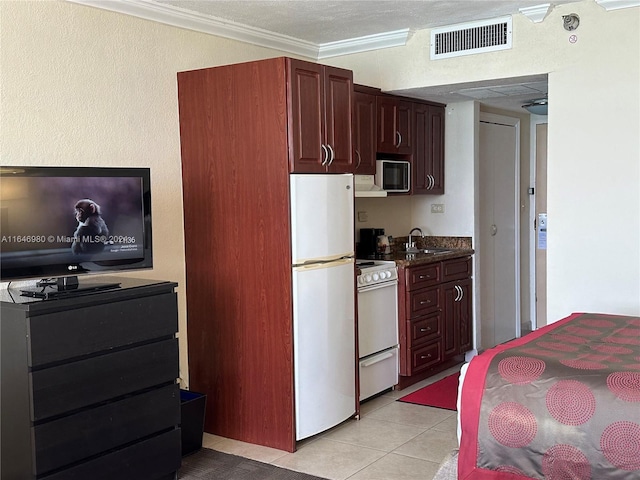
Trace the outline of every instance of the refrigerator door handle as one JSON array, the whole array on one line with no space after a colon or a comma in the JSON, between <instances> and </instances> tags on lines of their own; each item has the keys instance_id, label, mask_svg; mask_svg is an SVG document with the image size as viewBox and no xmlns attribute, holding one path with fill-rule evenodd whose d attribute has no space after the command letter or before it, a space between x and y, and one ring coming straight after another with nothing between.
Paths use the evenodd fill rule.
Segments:
<instances>
[{"instance_id":1,"label":"refrigerator door handle","mask_svg":"<svg viewBox=\"0 0 640 480\"><path fill-rule=\"evenodd\" d=\"M299 265L294 265L292 269L299 271L306 271L320 269L330 267L334 267L351 263L354 263L354 257L350 257L348 258L343 258L325 262L319 262L307 263Z\"/></svg>"}]
</instances>

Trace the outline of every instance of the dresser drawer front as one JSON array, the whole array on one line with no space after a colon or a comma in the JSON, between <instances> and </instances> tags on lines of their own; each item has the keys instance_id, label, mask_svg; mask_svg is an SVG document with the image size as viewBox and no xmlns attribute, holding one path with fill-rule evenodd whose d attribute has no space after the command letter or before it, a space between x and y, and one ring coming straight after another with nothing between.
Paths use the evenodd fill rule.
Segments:
<instances>
[{"instance_id":1,"label":"dresser drawer front","mask_svg":"<svg viewBox=\"0 0 640 480\"><path fill-rule=\"evenodd\" d=\"M442 281L445 282L469 278L472 274L472 266L471 257L447 260L442 262Z\"/></svg>"},{"instance_id":2,"label":"dresser drawer front","mask_svg":"<svg viewBox=\"0 0 640 480\"><path fill-rule=\"evenodd\" d=\"M84 407L130 393L174 381L178 376L178 345L177 338L154 343L32 372L31 377L33 405L33 420L36 421Z\"/></svg>"},{"instance_id":3,"label":"dresser drawer front","mask_svg":"<svg viewBox=\"0 0 640 480\"><path fill-rule=\"evenodd\" d=\"M434 311L441 309L440 288L438 287L434 287L413 292L410 292L409 297L409 302L408 311L411 319L428 313Z\"/></svg>"},{"instance_id":4,"label":"dresser drawer front","mask_svg":"<svg viewBox=\"0 0 640 480\"><path fill-rule=\"evenodd\" d=\"M175 292L154 296L109 303L31 317L29 321L29 331L31 346L29 366L41 366L50 363L91 354L115 348L173 335L177 332L178 325L177 312L177 300Z\"/></svg>"},{"instance_id":5,"label":"dresser drawer front","mask_svg":"<svg viewBox=\"0 0 640 480\"><path fill-rule=\"evenodd\" d=\"M412 347L422 344L430 340L440 337L441 333L441 325L442 321L440 311L419 319L411 321L411 343Z\"/></svg>"},{"instance_id":6,"label":"dresser drawer front","mask_svg":"<svg viewBox=\"0 0 640 480\"><path fill-rule=\"evenodd\" d=\"M410 291L422 288L439 283L440 279L441 263L435 263L417 267L412 267L407 269L406 284L406 288Z\"/></svg>"},{"instance_id":7,"label":"dresser drawer front","mask_svg":"<svg viewBox=\"0 0 640 480\"><path fill-rule=\"evenodd\" d=\"M432 343L416 349L412 349L412 375L422 370L427 369L432 366L441 362L442 360L442 354L440 341L436 341Z\"/></svg>"},{"instance_id":8,"label":"dresser drawer front","mask_svg":"<svg viewBox=\"0 0 640 480\"><path fill-rule=\"evenodd\" d=\"M40 477L41 480L134 480L163 478L178 470L181 464L180 429L170 431L86 462L78 464L68 470L64 470L48 476Z\"/></svg>"},{"instance_id":9,"label":"dresser drawer front","mask_svg":"<svg viewBox=\"0 0 640 480\"><path fill-rule=\"evenodd\" d=\"M36 459L36 474L40 475L48 472L116 448L137 440L172 428L180 423L180 396L178 384L174 384L137 395L127 397L119 401L110 403L33 427L33 437L35 441Z\"/></svg>"}]
</instances>

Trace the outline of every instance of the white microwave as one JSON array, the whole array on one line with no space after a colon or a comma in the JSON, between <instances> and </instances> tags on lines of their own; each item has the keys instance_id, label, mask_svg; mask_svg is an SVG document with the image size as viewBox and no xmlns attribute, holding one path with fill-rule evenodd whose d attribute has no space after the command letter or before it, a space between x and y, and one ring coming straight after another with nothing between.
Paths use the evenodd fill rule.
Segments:
<instances>
[{"instance_id":1,"label":"white microwave","mask_svg":"<svg viewBox=\"0 0 640 480\"><path fill-rule=\"evenodd\" d=\"M390 160L383 160L376 160L376 165L375 184L387 192L409 192L411 181L411 167L410 162L406 161Z\"/></svg>"}]
</instances>

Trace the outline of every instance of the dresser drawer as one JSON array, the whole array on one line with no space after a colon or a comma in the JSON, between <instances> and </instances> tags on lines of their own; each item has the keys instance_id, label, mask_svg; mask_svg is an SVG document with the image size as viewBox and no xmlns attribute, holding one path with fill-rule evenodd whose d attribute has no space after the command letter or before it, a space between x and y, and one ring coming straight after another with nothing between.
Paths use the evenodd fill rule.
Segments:
<instances>
[{"instance_id":1,"label":"dresser drawer","mask_svg":"<svg viewBox=\"0 0 640 480\"><path fill-rule=\"evenodd\" d=\"M409 291L420 289L432 285L434 285L440 282L441 273L441 263L439 262L420 266L408 268L406 274L406 289Z\"/></svg>"},{"instance_id":2,"label":"dresser drawer","mask_svg":"<svg viewBox=\"0 0 640 480\"><path fill-rule=\"evenodd\" d=\"M133 480L167 478L169 474L178 470L181 464L181 440L180 429L176 428L170 431L134 444L127 447L76 465L69 469L39 478L39 480Z\"/></svg>"},{"instance_id":3,"label":"dresser drawer","mask_svg":"<svg viewBox=\"0 0 640 480\"><path fill-rule=\"evenodd\" d=\"M408 300L409 303L407 309L410 318L414 318L441 309L440 287L432 287L408 293Z\"/></svg>"},{"instance_id":4,"label":"dresser drawer","mask_svg":"<svg viewBox=\"0 0 640 480\"><path fill-rule=\"evenodd\" d=\"M178 329L177 308L177 301L175 292L166 294L108 303L30 317L29 322L30 348L29 366L34 367L134 344L158 338L173 336Z\"/></svg>"},{"instance_id":5,"label":"dresser drawer","mask_svg":"<svg viewBox=\"0 0 640 480\"><path fill-rule=\"evenodd\" d=\"M437 339L436 341L416 349L411 348L412 368L412 375L420 371L428 368L441 362L442 360L441 342Z\"/></svg>"},{"instance_id":6,"label":"dresser drawer","mask_svg":"<svg viewBox=\"0 0 640 480\"><path fill-rule=\"evenodd\" d=\"M33 410L33 421L37 421L124 395L167 383L173 383L178 376L178 339L171 339L78 361L32 372L30 376L32 388Z\"/></svg>"},{"instance_id":7,"label":"dresser drawer","mask_svg":"<svg viewBox=\"0 0 640 480\"><path fill-rule=\"evenodd\" d=\"M414 347L430 340L440 337L442 329L442 319L441 312L438 311L417 320L412 320L410 323L411 339L411 346Z\"/></svg>"},{"instance_id":8,"label":"dresser drawer","mask_svg":"<svg viewBox=\"0 0 640 480\"><path fill-rule=\"evenodd\" d=\"M36 474L40 475L127 444L141 438L147 437L169 429L180 423L180 394L178 384L173 384L137 395L129 396L115 402L105 404L48 422L32 428L36 454Z\"/></svg>"}]
</instances>

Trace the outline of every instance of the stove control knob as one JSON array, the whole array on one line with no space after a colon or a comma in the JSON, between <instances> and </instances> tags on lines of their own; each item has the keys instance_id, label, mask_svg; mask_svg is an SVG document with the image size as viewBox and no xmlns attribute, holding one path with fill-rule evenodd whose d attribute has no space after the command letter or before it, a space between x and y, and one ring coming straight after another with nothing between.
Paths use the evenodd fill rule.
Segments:
<instances>
[{"instance_id":1,"label":"stove control knob","mask_svg":"<svg viewBox=\"0 0 640 480\"><path fill-rule=\"evenodd\" d=\"M374 273L373 275L373 279L374 281L378 281L380 278L378 274L379 273Z\"/></svg>"},{"instance_id":2,"label":"stove control knob","mask_svg":"<svg viewBox=\"0 0 640 480\"><path fill-rule=\"evenodd\" d=\"M357 278L358 285L359 284L363 284L364 282L363 276L361 275L360 274Z\"/></svg>"},{"instance_id":3,"label":"stove control knob","mask_svg":"<svg viewBox=\"0 0 640 480\"><path fill-rule=\"evenodd\" d=\"M371 280L371 276L370 274L366 274L364 279L365 283L370 283L372 279Z\"/></svg>"},{"instance_id":4,"label":"stove control knob","mask_svg":"<svg viewBox=\"0 0 640 480\"><path fill-rule=\"evenodd\" d=\"M391 278L392 275L390 271L385 271L384 274L385 274L385 278Z\"/></svg>"}]
</instances>

